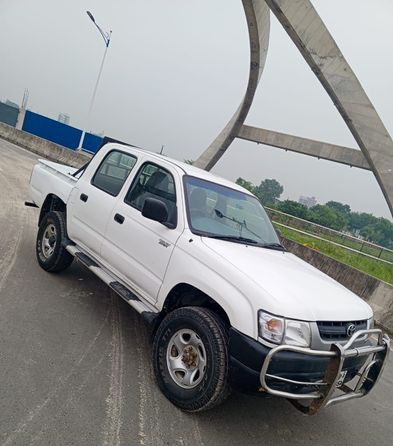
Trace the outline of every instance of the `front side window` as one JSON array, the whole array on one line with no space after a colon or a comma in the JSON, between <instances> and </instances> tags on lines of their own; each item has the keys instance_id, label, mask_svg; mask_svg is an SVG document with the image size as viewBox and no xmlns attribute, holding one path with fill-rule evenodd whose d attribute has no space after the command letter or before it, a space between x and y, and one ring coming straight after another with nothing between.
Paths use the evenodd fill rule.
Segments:
<instances>
[{"instance_id":1,"label":"front side window","mask_svg":"<svg viewBox=\"0 0 393 446\"><path fill-rule=\"evenodd\" d=\"M166 170L157 165L150 163L146 163L141 169L126 196L125 202L140 211L142 211L146 198L155 198L160 200L166 204L168 211L168 222L176 225L177 219L176 196L175 182L173 176Z\"/></svg>"},{"instance_id":2,"label":"front side window","mask_svg":"<svg viewBox=\"0 0 393 446\"><path fill-rule=\"evenodd\" d=\"M202 179L184 175L183 179L186 193L187 212L190 228L194 233L204 236L231 241L247 243L263 246L279 246L279 239L271 222L260 202L254 197L243 192Z\"/></svg>"},{"instance_id":3,"label":"front side window","mask_svg":"<svg viewBox=\"0 0 393 446\"><path fill-rule=\"evenodd\" d=\"M118 195L129 174L136 163L137 159L134 156L115 150L108 153L97 170L92 180L92 184L98 188L114 196Z\"/></svg>"}]
</instances>

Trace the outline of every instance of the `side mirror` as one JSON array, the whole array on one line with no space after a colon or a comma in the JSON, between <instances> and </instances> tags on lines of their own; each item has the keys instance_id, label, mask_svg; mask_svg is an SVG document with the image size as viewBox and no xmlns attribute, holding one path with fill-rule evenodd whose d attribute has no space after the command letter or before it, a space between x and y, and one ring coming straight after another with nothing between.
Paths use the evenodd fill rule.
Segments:
<instances>
[{"instance_id":1,"label":"side mirror","mask_svg":"<svg viewBox=\"0 0 393 446\"><path fill-rule=\"evenodd\" d=\"M164 224L167 222L168 216L168 210L166 205L163 201L153 198L146 198L144 205L142 209L142 215L147 218L154 221Z\"/></svg>"}]
</instances>

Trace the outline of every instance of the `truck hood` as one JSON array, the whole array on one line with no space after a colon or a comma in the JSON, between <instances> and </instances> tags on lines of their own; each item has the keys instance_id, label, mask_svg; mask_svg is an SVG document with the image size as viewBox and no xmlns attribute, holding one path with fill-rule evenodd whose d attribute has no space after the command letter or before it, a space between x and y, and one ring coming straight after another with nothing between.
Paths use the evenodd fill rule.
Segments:
<instances>
[{"instance_id":1,"label":"truck hood","mask_svg":"<svg viewBox=\"0 0 393 446\"><path fill-rule=\"evenodd\" d=\"M211 239L203 237L201 241L218 256L222 265L228 262L242 273L234 279L233 274L226 278L238 288L242 289L242 280L253 282L255 291L255 296L247 296L256 308L265 310L274 314L290 318L312 321L351 321L371 318L373 314L370 306L359 297L328 276L304 261L290 253L225 241ZM219 273L225 275L225 268Z\"/></svg>"}]
</instances>

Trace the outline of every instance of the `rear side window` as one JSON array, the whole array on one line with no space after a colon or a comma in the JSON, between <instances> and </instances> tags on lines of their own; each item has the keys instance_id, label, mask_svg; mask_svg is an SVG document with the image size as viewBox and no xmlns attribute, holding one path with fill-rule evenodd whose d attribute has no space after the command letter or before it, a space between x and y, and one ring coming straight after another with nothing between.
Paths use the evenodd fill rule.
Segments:
<instances>
[{"instance_id":1,"label":"rear side window","mask_svg":"<svg viewBox=\"0 0 393 446\"><path fill-rule=\"evenodd\" d=\"M127 194L125 200L126 203L141 211L144 205L146 198L155 198L164 202L168 208L169 220L172 223L176 225L177 221L176 194L174 178L171 173L157 165L150 163L145 163L142 167Z\"/></svg>"},{"instance_id":2,"label":"rear side window","mask_svg":"<svg viewBox=\"0 0 393 446\"><path fill-rule=\"evenodd\" d=\"M137 159L134 156L115 150L108 153L95 173L91 183L96 187L114 196L118 195L129 174L136 163Z\"/></svg>"}]
</instances>

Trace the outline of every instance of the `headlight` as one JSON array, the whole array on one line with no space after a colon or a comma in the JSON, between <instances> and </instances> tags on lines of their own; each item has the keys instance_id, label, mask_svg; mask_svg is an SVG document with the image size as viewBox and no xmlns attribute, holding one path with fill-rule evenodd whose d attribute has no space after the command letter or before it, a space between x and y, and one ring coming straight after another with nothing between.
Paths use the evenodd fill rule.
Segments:
<instances>
[{"instance_id":1,"label":"headlight","mask_svg":"<svg viewBox=\"0 0 393 446\"><path fill-rule=\"evenodd\" d=\"M309 347L311 342L311 331L309 322L291 320L287 320L281 317L275 316L260 310L259 313L259 336L268 341L278 344L285 344L302 347Z\"/></svg>"},{"instance_id":2,"label":"headlight","mask_svg":"<svg viewBox=\"0 0 393 446\"><path fill-rule=\"evenodd\" d=\"M259 311L259 334L262 338L277 344L280 344L282 340L284 332L284 319L282 318L271 315L262 311Z\"/></svg>"},{"instance_id":3,"label":"headlight","mask_svg":"<svg viewBox=\"0 0 393 446\"><path fill-rule=\"evenodd\" d=\"M310 347L311 333L310 326L308 322L299 321L291 320L286 320L286 326L284 340L284 344L302 347Z\"/></svg>"}]
</instances>

